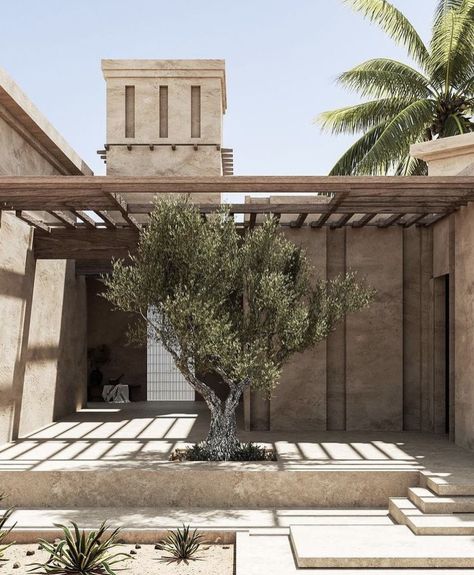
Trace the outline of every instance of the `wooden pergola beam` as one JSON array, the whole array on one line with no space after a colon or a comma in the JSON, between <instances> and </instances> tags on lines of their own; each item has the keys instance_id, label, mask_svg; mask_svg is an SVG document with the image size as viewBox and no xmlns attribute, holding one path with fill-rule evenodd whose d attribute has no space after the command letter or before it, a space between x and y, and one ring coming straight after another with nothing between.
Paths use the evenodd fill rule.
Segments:
<instances>
[{"instance_id":1,"label":"wooden pergola beam","mask_svg":"<svg viewBox=\"0 0 474 575\"><path fill-rule=\"evenodd\" d=\"M96 228L96 222L87 214L83 211L79 210L71 210L73 214L83 222L89 229L93 229Z\"/></svg>"},{"instance_id":2,"label":"wooden pergola beam","mask_svg":"<svg viewBox=\"0 0 474 575\"><path fill-rule=\"evenodd\" d=\"M382 221L378 223L378 227L381 228L386 228L398 222L405 214L403 213L397 213L399 214L394 214L386 218Z\"/></svg>"},{"instance_id":3,"label":"wooden pergola beam","mask_svg":"<svg viewBox=\"0 0 474 575\"><path fill-rule=\"evenodd\" d=\"M308 213L300 213L296 220L290 222L290 226L294 228L298 228L302 227L308 215Z\"/></svg>"},{"instance_id":4,"label":"wooden pergola beam","mask_svg":"<svg viewBox=\"0 0 474 575\"><path fill-rule=\"evenodd\" d=\"M21 220L30 225L43 232L50 233L50 227L43 222L28 214L18 209L15 213L16 217Z\"/></svg>"},{"instance_id":5,"label":"wooden pergola beam","mask_svg":"<svg viewBox=\"0 0 474 575\"><path fill-rule=\"evenodd\" d=\"M104 222L107 227L111 228L115 228L117 227L117 223L115 219L105 210L98 210L96 213Z\"/></svg>"},{"instance_id":6,"label":"wooden pergola beam","mask_svg":"<svg viewBox=\"0 0 474 575\"><path fill-rule=\"evenodd\" d=\"M330 226L331 229L334 229L342 227L351 219L354 214L353 213L349 213L342 216L336 221L331 223Z\"/></svg>"},{"instance_id":7,"label":"wooden pergola beam","mask_svg":"<svg viewBox=\"0 0 474 575\"><path fill-rule=\"evenodd\" d=\"M427 213L424 214L415 214L413 215L405 221L404 220L403 226L406 228L411 226L421 221L425 217L431 215Z\"/></svg>"},{"instance_id":8,"label":"wooden pergola beam","mask_svg":"<svg viewBox=\"0 0 474 575\"><path fill-rule=\"evenodd\" d=\"M66 212L58 211L48 211L48 213L54 217L68 228L72 229L76 228L76 220L70 215Z\"/></svg>"},{"instance_id":9,"label":"wooden pergola beam","mask_svg":"<svg viewBox=\"0 0 474 575\"><path fill-rule=\"evenodd\" d=\"M115 201L116 205L122 216L125 221L133 228L140 230L141 226L133 216L129 214L128 204L124 198L120 194L116 193L110 193L109 196ZM152 207L150 204L150 211Z\"/></svg>"},{"instance_id":10,"label":"wooden pergola beam","mask_svg":"<svg viewBox=\"0 0 474 575\"><path fill-rule=\"evenodd\" d=\"M360 228L368 224L377 214L375 213L368 213L370 214L366 214L360 218L350 224L354 228Z\"/></svg>"}]
</instances>

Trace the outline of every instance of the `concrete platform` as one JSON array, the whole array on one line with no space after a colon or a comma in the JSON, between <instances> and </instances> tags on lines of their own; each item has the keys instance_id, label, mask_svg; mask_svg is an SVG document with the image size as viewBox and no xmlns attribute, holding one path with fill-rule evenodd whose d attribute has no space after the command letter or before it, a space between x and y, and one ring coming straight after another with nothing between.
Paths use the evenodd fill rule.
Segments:
<instances>
[{"instance_id":1,"label":"concrete platform","mask_svg":"<svg viewBox=\"0 0 474 575\"><path fill-rule=\"evenodd\" d=\"M260 575L268 573L274 575L296 575L300 574L307 575L414 575L413 569L392 568L388 570L384 568L374 568L356 569L346 568L342 569L336 568L327 569L323 568L314 569L310 568L300 569L296 565L288 536L284 534L267 534L254 535L250 532L237 532L236 537L236 575ZM416 570L416 575L470 575L474 573L474 568L467 569L420 568Z\"/></svg>"},{"instance_id":2,"label":"concrete platform","mask_svg":"<svg viewBox=\"0 0 474 575\"><path fill-rule=\"evenodd\" d=\"M210 420L206 406L199 402L125 404L95 404L67 418L0 448L0 483L7 496L6 503L24 508L125 507L169 506L215 508L310 508L387 507L389 497L405 497L408 489L420 485L420 472L425 473L424 480L466 473L474 468L474 455L449 443L445 437L406 433L324 432L238 432L242 441L255 441L274 448L278 455L278 462L248 463L177 463L168 461L171 450L204 439Z\"/></svg>"},{"instance_id":3,"label":"concrete platform","mask_svg":"<svg viewBox=\"0 0 474 575\"><path fill-rule=\"evenodd\" d=\"M416 487L408 489L408 496L411 502L415 504L419 509L425 513L435 514L450 513L474 513L474 496L439 496L427 489L422 487Z\"/></svg>"},{"instance_id":4,"label":"concrete platform","mask_svg":"<svg viewBox=\"0 0 474 575\"><path fill-rule=\"evenodd\" d=\"M290 538L297 566L307 568L426 568L472 568L474 564L474 537L460 535L455 537L442 535L418 537L405 525L377 526L351 526L290 526Z\"/></svg>"},{"instance_id":5,"label":"concrete platform","mask_svg":"<svg viewBox=\"0 0 474 575\"><path fill-rule=\"evenodd\" d=\"M53 524L75 521L84 529L96 529L106 517L111 528L119 527L123 530L121 538L129 542L140 541L141 536L144 542L154 543L169 529L180 527L183 522L199 529L209 541L213 541L218 537L226 541L235 542L235 532L247 530L253 534L284 534L288 536L290 525L386 525L393 524L386 510L372 509L329 510L313 509L247 509L151 508L91 508L69 509L18 509L13 513L8 525L16 523L16 528L12 537L17 541L25 543L34 542L40 537L53 540L60 533Z\"/></svg>"},{"instance_id":6,"label":"concrete platform","mask_svg":"<svg viewBox=\"0 0 474 575\"><path fill-rule=\"evenodd\" d=\"M396 522L402 525L406 525L417 535L474 535L474 513L456 513L434 514L426 514L415 505L407 498L391 498L389 505L389 512Z\"/></svg>"}]
</instances>

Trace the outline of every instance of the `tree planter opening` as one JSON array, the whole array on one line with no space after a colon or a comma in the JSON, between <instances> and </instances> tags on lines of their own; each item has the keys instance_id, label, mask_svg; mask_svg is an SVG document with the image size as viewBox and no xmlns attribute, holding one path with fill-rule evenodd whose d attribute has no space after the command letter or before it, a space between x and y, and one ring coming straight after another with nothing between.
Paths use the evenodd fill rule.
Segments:
<instances>
[{"instance_id":1,"label":"tree planter opening","mask_svg":"<svg viewBox=\"0 0 474 575\"><path fill-rule=\"evenodd\" d=\"M232 455L228 460L231 461L277 461L277 456L274 450L257 444L247 443L239 443L235 449ZM202 444L196 444L190 447L186 448L177 449L172 452L170 456L170 461L215 461L214 453L210 452L206 444Z\"/></svg>"}]
</instances>

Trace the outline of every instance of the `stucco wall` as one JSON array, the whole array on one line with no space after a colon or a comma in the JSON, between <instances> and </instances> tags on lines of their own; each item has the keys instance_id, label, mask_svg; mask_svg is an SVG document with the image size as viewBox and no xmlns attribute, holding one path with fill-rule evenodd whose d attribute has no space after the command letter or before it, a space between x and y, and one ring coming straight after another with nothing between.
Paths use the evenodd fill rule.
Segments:
<instances>
[{"instance_id":1,"label":"stucco wall","mask_svg":"<svg viewBox=\"0 0 474 575\"><path fill-rule=\"evenodd\" d=\"M50 423L55 419L73 411L84 402L85 380L85 287L83 279L75 277L74 262L58 261L35 261L32 251L33 229L10 213L2 212L0 221L0 443L4 442ZM59 141L63 141L45 118L34 108L34 118L22 115L23 120L36 128L34 135L0 102L0 175L52 175L68 173L73 161L63 156L70 164L61 168L57 144L48 139L51 134ZM22 93L15 102L2 91L5 102L12 102L12 109L22 109L26 115L33 107ZM7 86L12 94L20 93L10 79ZM55 156L46 146L49 141ZM2 73L1 79L4 83L6 75Z\"/></svg>"},{"instance_id":2,"label":"stucco wall","mask_svg":"<svg viewBox=\"0 0 474 575\"><path fill-rule=\"evenodd\" d=\"M377 290L375 300L370 307L348 317L339 324L328 340L302 354L296 354L283 369L281 380L269 404L269 425L272 430L387 430L434 431L435 398L432 383L433 339L431 335L433 302L431 290L433 259L431 230L414 227L406 229L396 226L386 229L372 227L339 229L285 228L284 234L305 248L319 278L332 278L345 271L354 270ZM250 414L250 426L261 427L264 408L260 399L258 409L252 409L253 395L246 407Z\"/></svg>"},{"instance_id":3,"label":"stucco wall","mask_svg":"<svg viewBox=\"0 0 474 575\"><path fill-rule=\"evenodd\" d=\"M455 438L457 443L465 447L474 449L474 247L474 205L471 204L460 209L455 216L455 232L456 236L455 249L455 309L454 324L455 346L454 354L455 370Z\"/></svg>"},{"instance_id":4,"label":"stucco wall","mask_svg":"<svg viewBox=\"0 0 474 575\"><path fill-rule=\"evenodd\" d=\"M23 396L19 434L24 435L74 411L84 405L86 398L86 326L84 277L76 277L74 262L65 260L39 260L36 264L36 269L31 309L31 313L23 390Z\"/></svg>"}]
</instances>

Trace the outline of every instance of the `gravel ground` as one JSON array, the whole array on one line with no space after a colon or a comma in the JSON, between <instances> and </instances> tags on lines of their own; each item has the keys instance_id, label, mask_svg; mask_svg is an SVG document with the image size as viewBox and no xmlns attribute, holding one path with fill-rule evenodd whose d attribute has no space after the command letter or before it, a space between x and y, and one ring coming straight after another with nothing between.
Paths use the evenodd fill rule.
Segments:
<instances>
[{"instance_id":1,"label":"gravel ground","mask_svg":"<svg viewBox=\"0 0 474 575\"><path fill-rule=\"evenodd\" d=\"M185 575L233 575L234 545L203 545L196 555L197 558L186 563L169 562L164 558L166 554L159 550L155 550L153 545L143 545L137 550L134 544L123 544L118 550L128 553L133 550L135 554L132 559L116 566L117 575L172 575L176 574ZM38 550L38 544L17 544L6 550L4 560L0 564L0 575L25 575L30 572L30 564L46 560L48 556L44 551ZM34 551L34 555L27 556L28 551ZM15 564L20 566L14 568Z\"/></svg>"}]
</instances>

